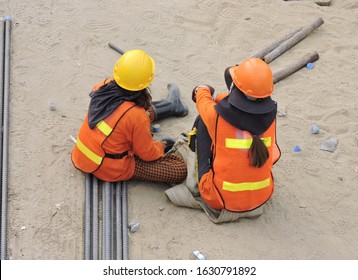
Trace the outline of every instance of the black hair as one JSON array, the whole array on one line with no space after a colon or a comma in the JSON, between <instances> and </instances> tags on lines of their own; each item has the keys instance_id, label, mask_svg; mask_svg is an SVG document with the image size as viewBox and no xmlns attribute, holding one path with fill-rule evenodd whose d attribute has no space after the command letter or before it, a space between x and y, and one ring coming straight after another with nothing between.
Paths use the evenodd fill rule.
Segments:
<instances>
[{"instance_id":1,"label":"black hair","mask_svg":"<svg viewBox=\"0 0 358 280\"><path fill-rule=\"evenodd\" d=\"M149 87L146 88L142 90L141 89L141 94L134 100L133 101L136 105L145 109L146 110L147 110L152 106L151 103L152 100L151 91Z\"/></svg>"},{"instance_id":2,"label":"black hair","mask_svg":"<svg viewBox=\"0 0 358 280\"><path fill-rule=\"evenodd\" d=\"M253 135L253 140L251 146L249 150L248 156L250 159L250 166L259 168L263 166L265 164L269 157L269 152L266 146L259 136L255 135Z\"/></svg>"}]
</instances>

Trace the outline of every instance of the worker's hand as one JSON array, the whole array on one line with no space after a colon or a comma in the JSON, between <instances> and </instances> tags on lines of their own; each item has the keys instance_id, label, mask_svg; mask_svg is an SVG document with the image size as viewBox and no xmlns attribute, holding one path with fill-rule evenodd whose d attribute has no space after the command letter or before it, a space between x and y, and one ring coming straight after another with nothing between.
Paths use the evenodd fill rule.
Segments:
<instances>
[{"instance_id":1,"label":"worker's hand","mask_svg":"<svg viewBox=\"0 0 358 280\"><path fill-rule=\"evenodd\" d=\"M199 88L205 88L209 90L212 96L215 92L215 89L211 86L206 84L202 84L200 85L199 85L195 87L194 88L192 92L192 100L193 100L195 104L196 102L196 93Z\"/></svg>"},{"instance_id":2,"label":"worker's hand","mask_svg":"<svg viewBox=\"0 0 358 280\"><path fill-rule=\"evenodd\" d=\"M161 140L158 141L162 144L162 146L164 147L164 151L166 149L167 145L167 141Z\"/></svg>"},{"instance_id":3,"label":"worker's hand","mask_svg":"<svg viewBox=\"0 0 358 280\"><path fill-rule=\"evenodd\" d=\"M163 144L164 148L164 152L166 153L172 148L175 143L175 141L172 137L168 136L163 136L159 141Z\"/></svg>"}]
</instances>

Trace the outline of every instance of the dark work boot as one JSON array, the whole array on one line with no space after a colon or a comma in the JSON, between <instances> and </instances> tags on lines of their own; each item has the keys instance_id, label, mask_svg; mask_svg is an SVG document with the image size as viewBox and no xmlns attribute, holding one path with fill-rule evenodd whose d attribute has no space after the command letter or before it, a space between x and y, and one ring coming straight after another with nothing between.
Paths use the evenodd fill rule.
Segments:
<instances>
[{"instance_id":1,"label":"dark work boot","mask_svg":"<svg viewBox=\"0 0 358 280\"><path fill-rule=\"evenodd\" d=\"M173 83L169 83L167 86L168 90L168 95L167 99L157 101L153 101L152 103L155 115L154 121L155 120L159 120L167 117L172 116L182 117L187 115L189 111L187 105L184 104L181 100L180 90L179 89L177 85Z\"/></svg>"}]
</instances>

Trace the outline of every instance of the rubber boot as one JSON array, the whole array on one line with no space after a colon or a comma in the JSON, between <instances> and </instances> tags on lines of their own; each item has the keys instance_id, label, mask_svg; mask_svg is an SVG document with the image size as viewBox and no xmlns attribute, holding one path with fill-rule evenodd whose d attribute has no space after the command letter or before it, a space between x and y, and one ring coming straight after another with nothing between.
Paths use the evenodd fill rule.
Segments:
<instances>
[{"instance_id":1,"label":"rubber boot","mask_svg":"<svg viewBox=\"0 0 358 280\"><path fill-rule=\"evenodd\" d=\"M168 90L168 95L167 99L152 102L153 107L155 116L154 120L160 120L170 116L173 116L182 117L187 115L189 111L187 105L186 105L182 102L181 97L180 91L177 85L173 83L169 83L167 86Z\"/></svg>"}]
</instances>

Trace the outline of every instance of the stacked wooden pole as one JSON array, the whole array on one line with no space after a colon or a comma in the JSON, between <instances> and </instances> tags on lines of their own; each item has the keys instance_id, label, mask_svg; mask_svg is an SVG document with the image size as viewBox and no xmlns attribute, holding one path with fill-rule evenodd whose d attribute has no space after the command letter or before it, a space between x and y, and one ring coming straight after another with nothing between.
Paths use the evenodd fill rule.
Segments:
<instances>
[{"instance_id":1,"label":"stacked wooden pole","mask_svg":"<svg viewBox=\"0 0 358 280\"><path fill-rule=\"evenodd\" d=\"M288 34L276 41L265 47L260 51L250 56L251 57L257 57L262 59L269 64L271 62L294 46L305 38L316 29L324 23L323 19L320 17L304 28L300 28ZM299 70L304 67L309 63L312 63L319 59L319 54L315 51L307 54L299 60L290 65L285 68L273 73L274 79L274 83L278 82Z\"/></svg>"}]
</instances>

